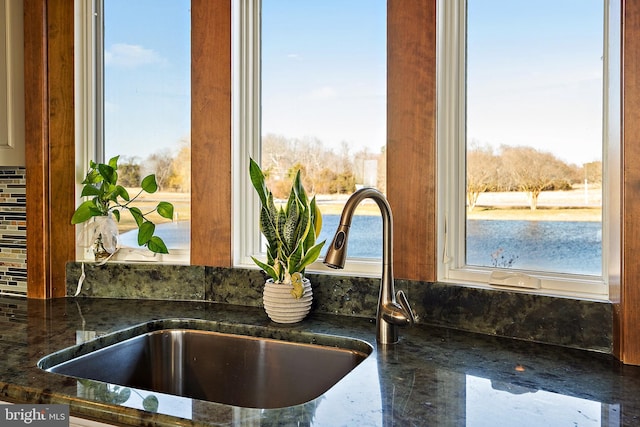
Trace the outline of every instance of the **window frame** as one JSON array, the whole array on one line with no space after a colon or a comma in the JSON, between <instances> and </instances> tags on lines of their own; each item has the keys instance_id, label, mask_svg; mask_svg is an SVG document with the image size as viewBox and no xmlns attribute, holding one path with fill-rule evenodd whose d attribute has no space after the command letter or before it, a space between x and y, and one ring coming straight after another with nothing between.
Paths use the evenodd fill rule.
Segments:
<instances>
[{"instance_id":1,"label":"window frame","mask_svg":"<svg viewBox=\"0 0 640 427\"><path fill-rule=\"evenodd\" d=\"M614 130L619 129L619 115L609 103L616 103L616 97L610 95L620 90L620 82L614 78L620 65L609 62L617 57L609 54L619 49L619 30L613 25L616 21L609 16L610 5L608 0L604 0L603 38L603 127L602 244L602 277L514 269L510 270L465 265L466 180L464 173L466 169L465 100L466 0L438 0L437 26L439 37L437 49L437 160L439 181L437 195L438 207L438 227L441 231L438 235L438 281L500 289L505 287L489 284L489 275L495 271L522 273L540 281L540 289L516 287L507 288L537 294L549 294L599 300L606 300L609 296L609 278L619 270L612 261L620 258L619 229L619 203L615 203L619 188L620 161L619 154L620 137Z\"/></svg>"},{"instance_id":2,"label":"window frame","mask_svg":"<svg viewBox=\"0 0 640 427\"><path fill-rule=\"evenodd\" d=\"M104 0L74 0L74 45L74 72L77 77L74 82L75 98L75 143L76 157L75 180L76 208L80 202L79 196L82 189L81 183L87 173L87 166L91 160L104 161L104 58ZM169 254L154 253L143 247L122 247L108 259L108 261L125 263L136 262L150 262L166 264L189 264L190 250L169 248ZM87 237L82 241L81 236L83 225L79 224L75 227L76 241L76 261L94 261L94 255Z\"/></svg>"},{"instance_id":3,"label":"window frame","mask_svg":"<svg viewBox=\"0 0 640 427\"><path fill-rule=\"evenodd\" d=\"M260 201L249 179L249 156L260 163L261 143L260 111L261 81L260 65L261 61L260 41L261 29L261 0L241 0L232 2L232 124L233 176L232 208L233 263L234 267L254 269L258 268L251 258L252 256L264 261L267 255L262 251L259 224ZM307 272L337 275L354 275L366 277L378 277L382 267L382 259L373 259L348 257L348 261L343 270L332 269L324 265L321 258L306 268ZM327 241L325 245L332 243Z\"/></svg>"}]
</instances>

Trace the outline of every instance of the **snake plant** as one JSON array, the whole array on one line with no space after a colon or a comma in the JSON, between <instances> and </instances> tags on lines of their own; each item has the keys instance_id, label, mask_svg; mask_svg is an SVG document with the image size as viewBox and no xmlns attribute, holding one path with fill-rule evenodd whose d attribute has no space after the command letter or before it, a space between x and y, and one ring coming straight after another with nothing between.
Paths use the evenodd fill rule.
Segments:
<instances>
[{"instance_id":1,"label":"snake plant","mask_svg":"<svg viewBox=\"0 0 640 427\"><path fill-rule=\"evenodd\" d=\"M325 242L315 244L322 225L322 218L321 213L317 206L315 196L310 201L301 182L300 171L296 173L288 199L284 206L276 207L272 193L266 186L264 174L259 166L254 160L250 158L250 175L251 181L261 201L260 220L260 229L267 241L267 263L252 257L253 261L261 268L277 283L293 284L294 288L293 295L299 298L302 294L302 279L305 268L317 259Z\"/></svg>"}]
</instances>

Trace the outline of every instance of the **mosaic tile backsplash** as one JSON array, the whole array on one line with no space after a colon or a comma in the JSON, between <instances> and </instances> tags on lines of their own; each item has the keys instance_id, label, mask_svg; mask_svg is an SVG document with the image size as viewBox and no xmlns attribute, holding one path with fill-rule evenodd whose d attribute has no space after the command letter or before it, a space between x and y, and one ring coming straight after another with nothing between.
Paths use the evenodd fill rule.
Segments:
<instances>
[{"instance_id":1,"label":"mosaic tile backsplash","mask_svg":"<svg viewBox=\"0 0 640 427\"><path fill-rule=\"evenodd\" d=\"M25 168L15 167L0 167L0 292L22 295L26 295L27 291L26 278L27 273L26 262L26 187Z\"/></svg>"}]
</instances>

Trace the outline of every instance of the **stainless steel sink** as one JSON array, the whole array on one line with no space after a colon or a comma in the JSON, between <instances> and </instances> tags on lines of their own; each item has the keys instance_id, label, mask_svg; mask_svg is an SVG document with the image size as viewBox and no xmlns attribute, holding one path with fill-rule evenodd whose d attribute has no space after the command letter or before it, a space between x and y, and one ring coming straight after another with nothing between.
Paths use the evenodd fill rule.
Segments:
<instances>
[{"instance_id":1,"label":"stainless steel sink","mask_svg":"<svg viewBox=\"0 0 640 427\"><path fill-rule=\"evenodd\" d=\"M155 322L155 327L160 329L141 333L131 332L114 336L105 336L93 343L87 343L67 349L44 358L39 362L39 366L47 371L83 379L89 379L124 386L244 407L259 408L277 408L301 404L320 396L351 371L371 353L372 347L363 341L320 334L294 334L296 342L233 333L182 327ZM261 335L270 335L266 329L248 329L239 327L241 334L250 330ZM220 328L219 326L210 329L234 329L233 325ZM155 329L147 324L144 329Z\"/></svg>"}]
</instances>

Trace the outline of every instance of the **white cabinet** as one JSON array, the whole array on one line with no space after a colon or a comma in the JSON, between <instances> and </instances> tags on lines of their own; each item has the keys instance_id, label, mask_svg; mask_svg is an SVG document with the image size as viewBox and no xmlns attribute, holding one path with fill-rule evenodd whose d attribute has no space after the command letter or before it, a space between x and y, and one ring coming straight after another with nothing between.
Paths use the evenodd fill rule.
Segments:
<instances>
[{"instance_id":1,"label":"white cabinet","mask_svg":"<svg viewBox=\"0 0 640 427\"><path fill-rule=\"evenodd\" d=\"M0 0L0 166L25 166L24 137L24 71L23 14L23 0Z\"/></svg>"}]
</instances>

